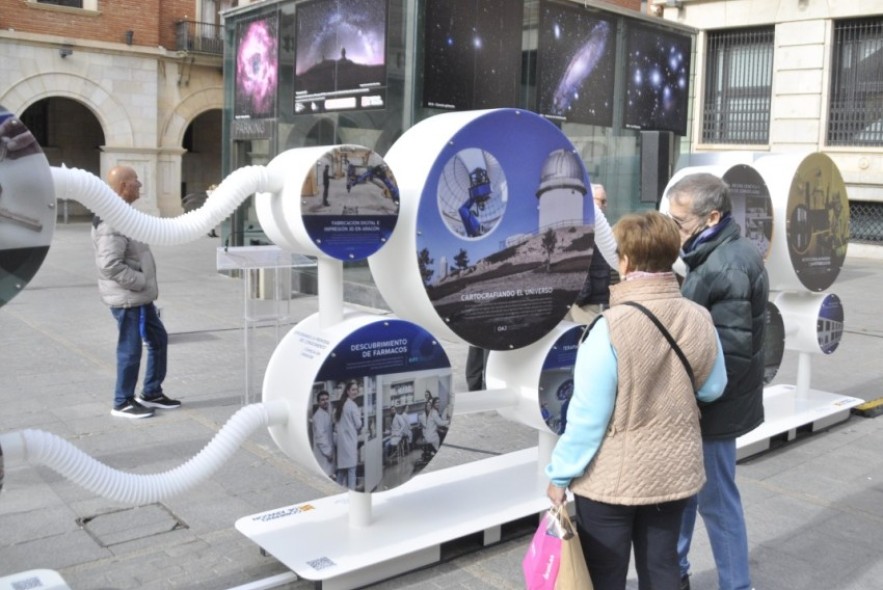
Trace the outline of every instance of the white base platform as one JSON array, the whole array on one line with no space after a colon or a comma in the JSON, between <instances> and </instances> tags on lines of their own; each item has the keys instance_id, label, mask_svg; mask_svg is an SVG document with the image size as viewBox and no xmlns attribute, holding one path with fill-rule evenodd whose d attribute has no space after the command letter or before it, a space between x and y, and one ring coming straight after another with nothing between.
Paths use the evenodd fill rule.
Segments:
<instances>
[{"instance_id":1,"label":"white base platform","mask_svg":"<svg viewBox=\"0 0 883 590\"><path fill-rule=\"evenodd\" d=\"M862 399L811 389L802 394L798 393L796 385L778 385L764 388L764 401L765 421L759 427L737 439L737 461L769 449L771 439L785 435L785 440L793 440L796 436L798 428L809 426L811 431L816 431L849 419L851 408L864 403Z\"/></svg>"},{"instance_id":2,"label":"white base platform","mask_svg":"<svg viewBox=\"0 0 883 590\"><path fill-rule=\"evenodd\" d=\"M0 577L0 590L17 590L28 589L53 590L71 590L67 584L59 574L53 570L37 569L6 576Z\"/></svg>"},{"instance_id":3,"label":"white base platform","mask_svg":"<svg viewBox=\"0 0 883 590\"><path fill-rule=\"evenodd\" d=\"M500 540L502 524L540 513L550 506L545 491L547 482L537 465L538 449L533 448L420 475L392 490L371 495L371 523L364 527L350 523L350 492L241 518L235 524L236 528L302 578L323 583L321 588L333 590L356 588L440 561L442 543L483 531L486 545Z\"/></svg>"},{"instance_id":4,"label":"white base platform","mask_svg":"<svg viewBox=\"0 0 883 590\"><path fill-rule=\"evenodd\" d=\"M394 490L371 495L371 523L361 527L350 520L350 492L244 517L234 523L237 529L302 578L321 583L322 590L349 590L416 569L440 560L442 543L483 531L485 545L500 540L502 525L543 511L550 505L544 493L548 481L537 464L538 447L520 451L417 476ZM813 432L848 419L851 408L865 402L860 399L811 389L799 395L795 385L777 385L764 389L765 423L737 440L737 458L742 459L769 449L771 440L784 434L787 441L795 438L799 428L809 427Z\"/></svg>"}]
</instances>

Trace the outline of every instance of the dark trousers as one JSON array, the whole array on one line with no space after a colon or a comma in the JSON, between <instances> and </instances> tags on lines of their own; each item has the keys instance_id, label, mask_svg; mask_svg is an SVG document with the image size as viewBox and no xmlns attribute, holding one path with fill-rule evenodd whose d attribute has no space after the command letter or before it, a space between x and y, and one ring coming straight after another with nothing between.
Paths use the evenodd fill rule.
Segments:
<instances>
[{"instance_id":1,"label":"dark trousers","mask_svg":"<svg viewBox=\"0 0 883 590\"><path fill-rule=\"evenodd\" d=\"M640 590L680 590L680 572L678 563L677 544L686 499L658 504L639 506L630 506L601 503L576 495L577 522L580 540L595 590L625 590L632 546L635 556Z\"/></svg>"},{"instance_id":2,"label":"dark trousers","mask_svg":"<svg viewBox=\"0 0 883 590\"><path fill-rule=\"evenodd\" d=\"M489 351L481 348L470 345L467 352L467 356L465 373L468 390L473 391L486 389L484 375L486 362Z\"/></svg>"}]
</instances>

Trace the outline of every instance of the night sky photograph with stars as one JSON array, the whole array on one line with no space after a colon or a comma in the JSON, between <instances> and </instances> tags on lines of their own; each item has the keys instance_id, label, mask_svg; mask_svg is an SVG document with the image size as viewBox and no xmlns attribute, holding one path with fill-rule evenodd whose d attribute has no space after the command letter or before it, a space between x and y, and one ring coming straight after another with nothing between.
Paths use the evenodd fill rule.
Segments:
<instances>
[{"instance_id":1,"label":"night sky photograph with stars","mask_svg":"<svg viewBox=\"0 0 883 590\"><path fill-rule=\"evenodd\" d=\"M576 6L566 6L543 1L540 5L539 36L537 55L537 85L538 91L537 112L548 118L561 121L606 126L612 126L614 87L616 32L615 21L602 18L599 13Z\"/></svg>"},{"instance_id":2,"label":"night sky photograph with stars","mask_svg":"<svg viewBox=\"0 0 883 590\"><path fill-rule=\"evenodd\" d=\"M686 134L689 81L691 61L691 39L688 35L647 27L631 25L627 32L627 71L626 100L624 112L624 127L646 130L670 131L682 136Z\"/></svg>"},{"instance_id":3,"label":"night sky photograph with stars","mask_svg":"<svg viewBox=\"0 0 883 590\"><path fill-rule=\"evenodd\" d=\"M387 0L317 0L296 5L296 16L295 101L307 96L313 99L320 99L327 95L342 96L350 91L357 96L367 89L373 92L386 87L386 48Z\"/></svg>"},{"instance_id":4,"label":"night sky photograph with stars","mask_svg":"<svg viewBox=\"0 0 883 590\"><path fill-rule=\"evenodd\" d=\"M521 82L522 0L427 0L425 14L425 38L423 106L449 110L466 110L492 108L517 107L518 95Z\"/></svg>"}]
</instances>

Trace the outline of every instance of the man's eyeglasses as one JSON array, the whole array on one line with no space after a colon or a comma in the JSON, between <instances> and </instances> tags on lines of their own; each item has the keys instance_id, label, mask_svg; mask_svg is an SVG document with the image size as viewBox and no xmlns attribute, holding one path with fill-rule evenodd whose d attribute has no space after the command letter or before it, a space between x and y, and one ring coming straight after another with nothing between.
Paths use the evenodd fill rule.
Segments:
<instances>
[{"instance_id":1,"label":"man's eyeglasses","mask_svg":"<svg viewBox=\"0 0 883 590\"><path fill-rule=\"evenodd\" d=\"M692 235L698 231L701 230L705 222L708 218L704 218L692 215L682 218L676 216L669 213L669 217L674 221L679 231L685 235Z\"/></svg>"}]
</instances>

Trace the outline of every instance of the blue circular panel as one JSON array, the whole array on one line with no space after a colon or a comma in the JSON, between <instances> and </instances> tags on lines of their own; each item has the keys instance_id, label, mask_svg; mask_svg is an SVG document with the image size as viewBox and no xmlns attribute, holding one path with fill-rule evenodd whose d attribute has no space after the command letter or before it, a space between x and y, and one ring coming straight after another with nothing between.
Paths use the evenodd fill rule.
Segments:
<instances>
[{"instance_id":1,"label":"blue circular panel","mask_svg":"<svg viewBox=\"0 0 883 590\"><path fill-rule=\"evenodd\" d=\"M453 415L454 397L450 362L440 343L419 325L400 320L384 320L356 329L339 343L328 355L317 374L312 387L310 419L310 441L316 458L323 470L340 485L361 492L374 492L393 488L408 480L427 466L444 441ZM318 451L317 439L329 440L333 450L329 456Z\"/></svg>"},{"instance_id":2,"label":"blue circular panel","mask_svg":"<svg viewBox=\"0 0 883 590\"><path fill-rule=\"evenodd\" d=\"M829 294L824 299L820 307L817 323L817 333L818 341L821 351L826 354L830 354L834 352L838 346L842 337L844 318L844 312L841 300L837 295Z\"/></svg>"},{"instance_id":3,"label":"blue circular panel","mask_svg":"<svg viewBox=\"0 0 883 590\"><path fill-rule=\"evenodd\" d=\"M566 412L574 388L573 374L578 346L587 326L579 325L568 330L557 339L545 359L540 377L539 390L539 400L541 416L551 431L556 434L562 434L566 423Z\"/></svg>"},{"instance_id":4,"label":"blue circular panel","mask_svg":"<svg viewBox=\"0 0 883 590\"><path fill-rule=\"evenodd\" d=\"M567 137L551 123L532 113L511 109L493 110L463 126L439 153L426 179L417 214L417 255L425 290L435 311L455 334L476 347L497 350L520 348L539 340L563 319L585 279L594 244L594 212L586 169Z\"/></svg>"},{"instance_id":5,"label":"blue circular panel","mask_svg":"<svg viewBox=\"0 0 883 590\"><path fill-rule=\"evenodd\" d=\"M304 227L311 241L325 254L339 260L362 260L373 254L385 244L395 227L399 212L399 190L392 172L381 157L371 150L360 146L342 145L330 150L317 160L303 186L301 198L301 211Z\"/></svg>"}]
</instances>

